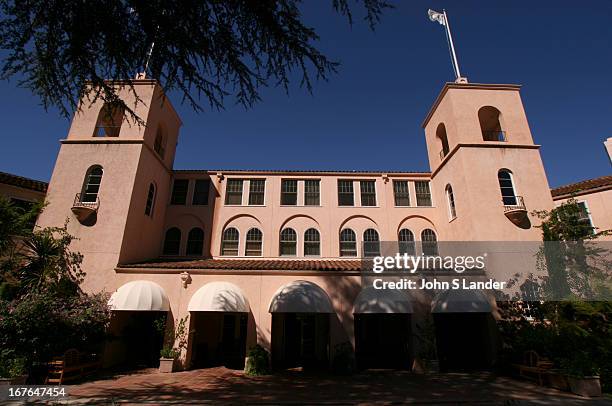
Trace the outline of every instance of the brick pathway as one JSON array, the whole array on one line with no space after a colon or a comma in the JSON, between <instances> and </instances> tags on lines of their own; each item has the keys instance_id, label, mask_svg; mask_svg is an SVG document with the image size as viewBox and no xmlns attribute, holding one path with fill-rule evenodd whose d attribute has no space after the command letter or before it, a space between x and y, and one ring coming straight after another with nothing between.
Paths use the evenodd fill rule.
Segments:
<instances>
[{"instance_id":1,"label":"brick pathway","mask_svg":"<svg viewBox=\"0 0 612 406\"><path fill-rule=\"evenodd\" d=\"M298 371L290 371L262 377L245 377L241 371L229 370L225 368L211 368L162 375L153 370L69 386L70 403L92 404L145 403L150 404L253 403L266 404L289 403L300 404L307 403L348 404L363 403L484 404L517 405L526 404L592 404L592 401L552 389L537 386L530 383L484 373L472 374L461 374L415 375L407 372L385 371L371 371L344 377L333 376L326 374L309 374ZM610 404L608 400L600 399L595 403Z\"/></svg>"}]
</instances>

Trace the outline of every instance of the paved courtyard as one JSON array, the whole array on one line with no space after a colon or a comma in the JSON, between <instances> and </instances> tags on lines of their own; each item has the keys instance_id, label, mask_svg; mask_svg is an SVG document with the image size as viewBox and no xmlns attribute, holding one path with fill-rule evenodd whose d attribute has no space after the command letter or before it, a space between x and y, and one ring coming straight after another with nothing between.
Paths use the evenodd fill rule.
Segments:
<instances>
[{"instance_id":1,"label":"paved courtyard","mask_svg":"<svg viewBox=\"0 0 612 406\"><path fill-rule=\"evenodd\" d=\"M534 404L544 405L563 404L612 404L609 400L603 399L592 401L552 389L537 386L527 382L484 373L474 374L461 374L416 375L407 372L387 371L372 371L341 377L324 374L309 374L298 371L290 371L262 377L246 377L242 372L221 368L212 368L162 375L153 369L69 386L70 403L97 404L137 403L156 404L200 404L204 403L263 404L291 403L296 404L314 403L333 404L405 403L428 404L488 404L511 405Z\"/></svg>"}]
</instances>

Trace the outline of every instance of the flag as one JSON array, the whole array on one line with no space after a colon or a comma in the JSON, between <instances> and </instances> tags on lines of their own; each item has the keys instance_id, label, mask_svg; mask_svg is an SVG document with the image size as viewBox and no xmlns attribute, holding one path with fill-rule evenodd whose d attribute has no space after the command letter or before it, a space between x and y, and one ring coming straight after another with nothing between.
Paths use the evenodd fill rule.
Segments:
<instances>
[{"instance_id":1,"label":"flag","mask_svg":"<svg viewBox=\"0 0 612 406\"><path fill-rule=\"evenodd\" d=\"M442 25L446 27L446 19L444 14L430 9L429 8L428 13L429 19L433 22L437 22Z\"/></svg>"}]
</instances>

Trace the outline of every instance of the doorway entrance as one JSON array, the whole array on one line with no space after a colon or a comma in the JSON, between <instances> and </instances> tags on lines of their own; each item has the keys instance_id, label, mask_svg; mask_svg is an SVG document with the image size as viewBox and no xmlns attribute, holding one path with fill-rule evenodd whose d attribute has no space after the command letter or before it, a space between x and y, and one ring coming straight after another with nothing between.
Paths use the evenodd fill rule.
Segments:
<instances>
[{"instance_id":1,"label":"doorway entrance","mask_svg":"<svg viewBox=\"0 0 612 406\"><path fill-rule=\"evenodd\" d=\"M401 369L409 369L411 365L411 314L364 314L354 314L355 338L355 355L358 369L378 368Z\"/></svg>"}]
</instances>

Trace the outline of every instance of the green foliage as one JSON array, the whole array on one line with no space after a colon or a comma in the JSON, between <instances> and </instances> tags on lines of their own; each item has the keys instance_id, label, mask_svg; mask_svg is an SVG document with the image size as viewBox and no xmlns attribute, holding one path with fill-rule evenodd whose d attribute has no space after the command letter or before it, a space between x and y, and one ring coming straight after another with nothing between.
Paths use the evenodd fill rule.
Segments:
<instances>
[{"instance_id":1,"label":"green foliage","mask_svg":"<svg viewBox=\"0 0 612 406\"><path fill-rule=\"evenodd\" d=\"M418 355L421 360L437 360L437 352L435 332L435 327L432 317L424 319L421 323L417 323L415 337L418 342L419 353Z\"/></svg>"},{"instance_id":2,"label":"green foliage","mask_svg":"<svg viewBox=\"0 0 612 406\"><path fill-rule=\"evenodd\" d=\"M160 357L165 358L178 358L182 352L187 348L188 340L188 329L187 324L189 315L186 317L176 320L174 326L169 323L163 318L154 321L154 325L157 330L161 332L164 331L164 345L160 351Z\"/></svg>"},{"instance_id":3,"label":"green foliage","mask_svg":"<svg viewBox=\"0 0 612 406\"><path fill-rule=\"evenodd\" d=\"M26 359L15 355L14 351L5 349L0 352L0 378L13 378L25 375L27 371L26 366Z\"/></svg>"},{"instance_id":4,"label":"green foliage","mask_svg":"<svg viewBox=\"0 0 612 406\"><path fill-rule=\"evenodd\" d=\"M249 376L253 376L266 375L270 373L269 354L263 347L258 344L249 349L247 356L247 362L245 366L245 374Z\"/></svg>"},{"instance_id":5,"label":"green foliage","mask_svg":"<svg viewBox=\"0 0 612 406\"><path fill-rule=\"evenodd\" d=\"M352 374L355 370L355 357L352 345L350 342L342 342L344 343L337 344L334 349L334 357L332 361L332 372L339 375L348 375Z\"/></svg>"},{"instance_id":6,"label":"green foliage","mask_svg":"<svg viewBox=\"0 0 612 406\"><path fill-rule=\"evenodd\" d=\"M122 107L141 123L143 118L135 115L133 106L119 99L112 83L105 81L109 78L126 80L133 91L131 79L137 70L144 70L145 60L153 41L155 45L147 71L149 76L160 81L167 93L177 90L194 109L202 110L199 100L202 96L211 108L223 108L226 96L232 96L239 103L249 108L260 99L260 87L281 86L288 92L289 84L295 80L310 91L312 78L325 80L336 71L338 63L330 60L315 45L319 38L315 30L304 23L300 8L302 0L244 1L110 1L96 0L80 1L34 0L26 1L4 0L0 2L0 48L6 50L0 70L0 79L18 77L20 86L27 88L40 98L44 107L55 106L68 117L83 95L86 102L101 98L106 102ZM385 8L390 7L384 0L357 0L365 10L365 18L373 28ZM353 21L348 0L331 0L332 9ZM83 86L88 80L91 86Z\"/></svg>"}]
</instances>

